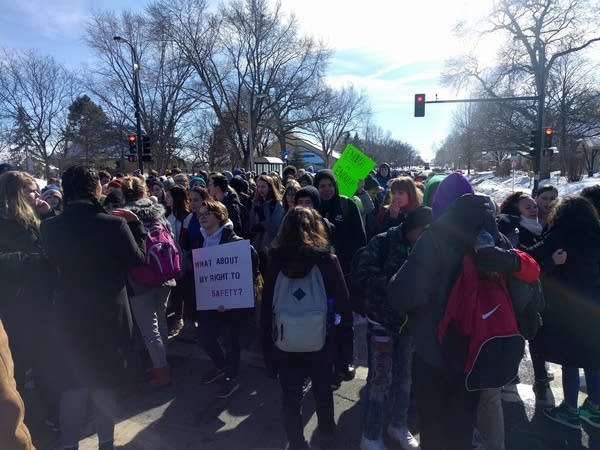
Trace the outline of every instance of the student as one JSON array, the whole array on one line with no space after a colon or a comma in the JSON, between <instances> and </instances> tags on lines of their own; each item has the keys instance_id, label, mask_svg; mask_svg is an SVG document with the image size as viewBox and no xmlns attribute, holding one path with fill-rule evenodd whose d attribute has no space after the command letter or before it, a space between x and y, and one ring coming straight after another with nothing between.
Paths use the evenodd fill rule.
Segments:
<instances>
[{"instance_id":1,"label":"student","mask_svg":"<svg viewBox=\"0 0 600 450\"><path fill-rule=\"evenodd\" d=\"M398 315L388 303L386 293L387 284L392 275L396 273L409 255L410 251L425 228L431 221L431 208L419 207L408 214L402 225L394 227L372 238L358 261L357 272L358 281L365 284L366 292L372 293L367 299L367 333L368 367L367 390L362 437L360 446L361 450L382 450L386 448L382 440L386 418L390 418L386 433L404 449L418 449L418 443L407 428L407 416L410 399L412 357L413 353L412 340L405 325L408 317Z\"/></svg>"},{"instance_id":2,"label":"student","mask_svg":"<svg viewBox=\"0 0 600 450\"><path fill-rule=\"evenodd\" d=\"M340 324L335 327L348 327L352 325L352 314L348 299L348 293L339 262L333 252L320 216L315 210L302 207L295 207L285 217L269 253L270 262L263 292L263 298L261 328L265 345L270 345L271 349L267 351L274 359L282 389L283 419L290 450L309 449L303 433L302 404L304 380L309 376L312 381L312 389L315 399L318 422L318 432L322 448L332 448L335 430L333 396L331 385L331 366L334 358L331 332L326 335L325 342L320 350L308 352L289 352L281 350L273 344L273 311L275 288L280 273L293 279L299 279L307 276L316 267L322 279L326 296L332 299L334 312L340 315ZM328 323L328 327L334 327L333 323ZM316 330L306 330L307 334Z\"/></svg>"},{"instance_id":3,"label":"student","mask_svg":"<svg viewBox=\"0 0 600 450\"><path fill-rule=\"evenodd\" d=\"M144 262L145 234L142 224L133 212L122 209L113 210L112 215L107 214L100 204L101 187L96 171L80 166L75 166L66 170L62 178L65 206L64 213L41 223L41 235L44 248L50 260L59 270L54 299L54 305L60 351L55 357L60 369L59 387L62 391L60 405L60 425L64 450L76 449L81 435L81 425L90 397L94 406L95 423L101 450L113 450L116 388L130 381L132 330L132 322L126 288L127 272Z\"/></svg>"},{"instance_id":4,"label":"student","mask_svg":"<svg viewBox=\"0 0 600 450\"><path fill-rule=\"evenodd\" d=\"M216 395L220 399L228 398L239 389L240 343L240 333L243 327L248 323L253 310L245 308L227 310L222 306L215 310L200 311L198 315L200 343L212 362L214 367L203 374L200 381L204 384L210 384L222 378L221 385ZM234 233L233 223L229 220L226 207L219 201L206 199L197 212L201 227L201 235L193 248L203 248L243 240ZM252 260L253 264L252 269L254 281L258 273L258 257L255 250L251 246ZM218 341L220 335L223 339L223 348Z\"/></svg>"}]
</instances>

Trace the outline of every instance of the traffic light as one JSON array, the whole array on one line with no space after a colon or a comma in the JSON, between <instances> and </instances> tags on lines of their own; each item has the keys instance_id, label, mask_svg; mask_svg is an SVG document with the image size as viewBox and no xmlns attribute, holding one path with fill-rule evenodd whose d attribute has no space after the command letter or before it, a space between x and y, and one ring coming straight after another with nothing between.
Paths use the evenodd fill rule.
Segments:
<instances>
[{"instance_id":1,"label":"traffic light","mask_svg":"<svg viewBox=\"0 0 600 450\"><path fill-rule=\"evenodd\" d=\"M136 147L137 142L137 138L136 134L128 134L127 138L129 143L129 153L134 155L137 154L137 145Z\"/></svg>"},{"instance_id":2,"label":"traffic light","mask_svg":"<svg viewBox=\"0 0 600 450\"><path fill-rule=\"evenodd\" d=\"M150 137L146 135L143 135L142 138L142 150L144 155L150 155L151 153L151 144Z\"/></svg>"},{"instance_id":3,"label":"traffic light","mask_svg":"<svg viewBox=\"0 0 600 450\"><path fill-rule=\"evenodd\" d=\"M415 94L414 116L417 117L424 117L425 113L425 94Z\"/></svg>"},{"instance_id":4,"label":"traffic light","mask_svg":"<svg viewBox=\"0 0 600 450\"><path fill-rule=\"evenodd\" d=\"M553 128L549 127L545 127L547 128L544 128L544 148L548 148L552 147L553 136L554 132Z\"/></svg>"},{"instance_id":5,"label":"traffic light","mask_svg":"<svg viewBox=\"0 0 600 450\"><path fill-rule=\"evenodd\" d=\"M540 146L538 144L539 138L539 132L536 130L532 130L530 133L530 138L529 147L533 147L531 148L536 149Z\"/></svg>"},{"instance_id":6,"label":"traffic light","mask_svg":"<svg viewBox=\"0 0 600 450\"><path fill-rule=\"evenodd\" d=\"M546 157L552 157L553 155L553 149L551 148L545 148L543 151L543 156Z\"/></svg>"},{"instance_id":7,"label":"traffic light","mask_svg":"<svg viewBox=\"0 0 600 450\"><path fill-rule=\"evenodd\" d=\"M128 163L129 162L137 162L137 156L135 154L131 154L127 156Z\"/></svg>"}]
</instances>

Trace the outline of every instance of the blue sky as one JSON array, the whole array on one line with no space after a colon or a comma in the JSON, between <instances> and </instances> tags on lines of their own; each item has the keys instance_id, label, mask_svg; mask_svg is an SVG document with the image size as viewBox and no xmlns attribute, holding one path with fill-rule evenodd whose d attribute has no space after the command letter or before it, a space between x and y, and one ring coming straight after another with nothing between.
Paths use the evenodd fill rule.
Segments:
<instances>
[{"instance_id":1,"label":"blue sky","mask_svg":"<svg viewBox=\"0 0 600 450\"><path fill-rule=\"evenodd\" d=\"M465 51L465 46L453 38L452 29L457 20L479 17L490 7L491 0L422 0L407 2L384 0L359 1L355 0L282 0L282 7L285 13L294 12L299 20L302 32L320 38L335 51L328 75L329 82L336 87L351 83L369 96L374 112L374 121L382 128L391 132L393 137L411 143L426 160L432 157L434 149L448 133L454 104L426 105L426 118L413 118L414 93L426 93L428 101L438 94L440 99L456 98L458 94L439 84L439 80L446 58ZM93 60L93 56L82 40L86 20L94 10L142 9L147 2L128 0L55 0L51 1L29 0L0 0L0 45L7 48L20 49L36 48L43 53L52 55L68 66L74 67Z\"/></svg>"}]
</instances>

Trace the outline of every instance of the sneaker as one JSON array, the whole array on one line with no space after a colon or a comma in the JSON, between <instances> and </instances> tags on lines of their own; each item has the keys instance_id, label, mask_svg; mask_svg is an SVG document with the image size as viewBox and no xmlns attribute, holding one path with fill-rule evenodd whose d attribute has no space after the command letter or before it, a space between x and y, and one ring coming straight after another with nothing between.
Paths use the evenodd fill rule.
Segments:
<instances>
[{"instance_id":1,"label":"sneaker","mask_svg":"<svg viewBox=\"0 0 600 450\"><path fill-rule=\"evenodd\" d=\"M200 382L203 384L210 384L219 379L220 378L224 377L225 373L225 369L216 369L216 368L208 371L204 373L201 377Z\"/></svg>"},{"instance_id":2,"label":"sneaker","mask_svg":"<svg viewBox=\"0 0 600 450\"><path fill-rule=\"evenodd\" d=\"M563 402L560 406L552 408L545 408L543 411L544 415L550 419L565 426L576 429L580 429L580 419L579 414L577 410L573 411Z\"/></svg>"},{"instance_id":3,"label":"sneaker","mask_svg":"<svg viewBox=\"0 0 600 450\"><path fill-rule=\"evenodd\" d=\"M399 443L403 450L412 450L419 449L419 443L410 432L406 426L394 426L390 424L387 429L388 436L389 436L394 440Z\"/></svg>"},{"instance_id":4,"label":"sneaker","mask_svg":"<svg viewBox=\"0 0 600 450\"><path fill-rule=\"evenodd\" d=\"M579 409L579 415L580 419L584 421L593 427L600 428L600 407L593 407L587 397L583 404Z\"/></svg>"},{"instance_id":5,"label":"sneaker","mask_svg":"<svg viewBox=\"0 0 600 450\"><path fill-rule=\"evenodd\" d=\"M224 399L229 398L233 393L239 389L239 384L236 379L229 378L225 378L221 387L216 396L217 398Z\"/></svg>"},{"instance_id":6,"label":"sneaker","mask_svg":"<svg viewBox=\"0 0 600 450\"><path fill-rule=\"evenodd\" d=\"M370 440L363 436L361 439L360 446L360 450L387 450L387 448L384 443L382 439L374 440Z\"/></svg>"}]
</instances>

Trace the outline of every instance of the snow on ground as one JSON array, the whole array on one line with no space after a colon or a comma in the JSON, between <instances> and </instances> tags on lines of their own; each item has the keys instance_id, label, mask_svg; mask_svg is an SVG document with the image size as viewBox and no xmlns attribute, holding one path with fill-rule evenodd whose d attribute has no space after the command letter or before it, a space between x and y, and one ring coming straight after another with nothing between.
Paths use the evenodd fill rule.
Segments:
<instances>
[{"instance_id":1,"label":"snow on ground","mask_svg":"<svg viewBox=\"0 0 600 450\"><path fill-rule=\"evenodd\" d=\"M518 190L530 193L533 186L533 179L529 177L528 173L521 171L515 171L514 176L501 177L497 177L491 172L481 172L467 176L476 192L483 193L490 196L499 204L511 193ZM541 180L540 186L551 184L557 188L560 196L578 193L586 187L600 184L600 174L597 174L593 177L585 177L582 181L569 183L565 177L559 176L560 172L554 172L549 179Z\"/></svg>"}]
</instances>

